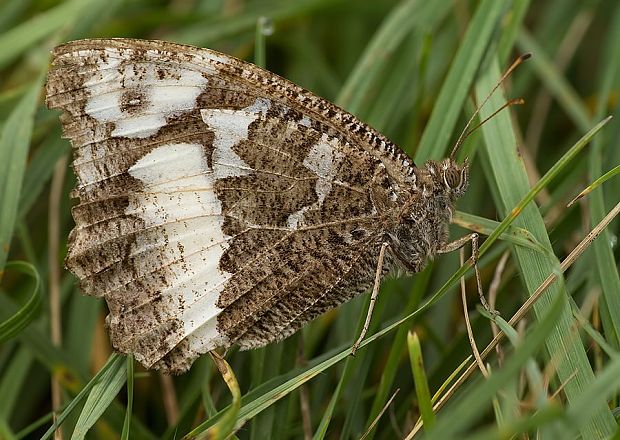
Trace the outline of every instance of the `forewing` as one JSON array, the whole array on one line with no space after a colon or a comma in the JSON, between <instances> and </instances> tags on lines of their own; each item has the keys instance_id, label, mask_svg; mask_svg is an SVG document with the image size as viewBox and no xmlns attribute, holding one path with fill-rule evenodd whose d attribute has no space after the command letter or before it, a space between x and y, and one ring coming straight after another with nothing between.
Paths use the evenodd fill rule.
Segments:
<instances>
[{"instance_id":1,"label":"forewing","mask_svg":"<svg viewBox=\"0 0 620 440\"><path fill-rule=\"evenodd\" d=\"M411 165L398 149L346 112L274 75L217 52L166 43L131 40L82 40L57 48L47 86L47 105L63 110L64 133L73 142L78 204L73 211L76 226L71 235L66 265L76 274L85 293L106 298L110 312L107 320L113 345L118 350L134 354L145 365L176 372L186 370L196 356L214 348L236 343L248 348L279 340L319 311L338 304L368 284L371 263L389 203L397 203L393 188L410 176Z\"/></svg>"}]
</instances>

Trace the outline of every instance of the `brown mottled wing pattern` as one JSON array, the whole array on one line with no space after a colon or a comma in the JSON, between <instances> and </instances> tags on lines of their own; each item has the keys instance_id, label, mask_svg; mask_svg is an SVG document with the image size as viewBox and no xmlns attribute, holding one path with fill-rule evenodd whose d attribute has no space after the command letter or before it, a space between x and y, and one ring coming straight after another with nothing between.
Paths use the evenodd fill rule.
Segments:
<instances>
[{"instance_id":1,"label":"brown mottled wing pattern","mask_svg":"<svg viewBox=\"0 0 620 440\"><path fill-rule=\"evenodd\" d=\"M143 365L179 373L187 369L198 355L217 347L238 344L243 348L258 347L288 336L309 320L369 287L382 235L398 201L394 191L412 171L412 164L394 145L346 112L279 77L242 61L213 51L155 41L119 40L81 40L56 48L47 86L48 107L62 109L64 132L74 146L73 167L79 181L75 193L81 202L72 210L76 225L70 237L67 267L76 274L85 293L106 298L110 313L107 320L114 348L134 354Z\"/></svg>"}]
</instances>

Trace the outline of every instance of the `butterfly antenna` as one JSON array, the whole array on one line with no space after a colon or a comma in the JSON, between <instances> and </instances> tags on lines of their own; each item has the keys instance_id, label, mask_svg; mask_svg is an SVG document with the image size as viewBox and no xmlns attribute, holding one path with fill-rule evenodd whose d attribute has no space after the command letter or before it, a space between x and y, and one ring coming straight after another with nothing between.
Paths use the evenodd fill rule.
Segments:
<instances>
[{"instance_id":1,"label":"butterfly antenna","mask_svg":"<svg viewBox=\"0 0 620 440\"><path fill-rule=\"evenodd\" d=\"M525 100L522 98L516 98L510 100L504 104L498 109L496 110L489 116L472 128L464 135L463 139L465 139L484 124L496 115L506 108L515 105L521 105L525 103Z\"/></svg>"},{"instance_id":2,"label":"butterfly antenna","mask_svg":"<svg viewBox=\"0 0 620 440\"><path fill-rule=\"evenodd\" d=\"M523 62L531 57L531 53L525 53L517 58L503 74L495 85L480 105L476 109L466 124L457 141L450 155L452 159L469 134L489 119L490 117L486 119L470 131L469 128L475 118L483 107L511 73ZM515 104L522 104L524 100L520 99L515 100L511 100L491 115L493 116L505 108Z\"/></svg>"}]
</instances>

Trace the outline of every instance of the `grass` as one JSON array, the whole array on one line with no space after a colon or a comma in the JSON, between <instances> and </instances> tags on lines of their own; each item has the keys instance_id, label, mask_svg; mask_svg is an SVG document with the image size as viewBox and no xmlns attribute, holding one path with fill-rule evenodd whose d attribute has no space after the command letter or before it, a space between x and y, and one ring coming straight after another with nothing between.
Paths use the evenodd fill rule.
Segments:
<instances>
[{"instance_id":1,"label":"grass","mask_svg":"<svg viewBox=\"0 0 620 440\"><path fill-rule=\"evenodd\" d=\"M489 439L519 436L546 438L620 438L617 419L620 387L620 283L617 248L618 220L612 223L562 277L560 262L618 201L620 179L608 179L568 209L565 205L590 184L620 164L620 7L615 2L462 0L358 2L351 0L160 2L6 0L0 8L0 438L15 439L53 436L52 377L61 385L56 420L64 437L166 439L205 435L224 439L233 429L238 439L341 438L450 438ZM463 236L466 227L484 232L480 264L485 291L494 290L502 320L478 310L470 263L459 269L458 255L441 256L419 275L391 277L384 281L368 335L354 358L348 352L365 318L368 294L328 313L282 343L251 352L230 351L225 361L200 358L190 372L169 382L111 351L104 328L105 304L82 296L66 270L56 282L48 262L64 258L66 237L72 226L68 193L75 181L70 171L62 182L59 204L51 182L61 178L55 164L70 154L67 142L60 139L58 115L43 108L40 92L51 46L64 40L100 36L158 38L206 46L261 64L357 114L400 144L417 162L444 157L472 112L474 99L481 101L511 58L527 50L534 54L480 113L483 119L510 97L524 96L526 104L498 114L465 142L462 153L472 162L470 190L459 204L451 237ZM485 361L491 376L484 378L473 363L456 282L465 274L471 325L479 349L492 339L491 321L509 336ZM559 276L521 322L512 326L506 322L552 272ZM60 314L50 314L50 290L60 291ZM62 345L51 343L50 324L62 324ZM61 226L59 250L47 227L50 218ZM503 252L510 253L504 272L495 273Z\"/></svg>"}]
</instances>

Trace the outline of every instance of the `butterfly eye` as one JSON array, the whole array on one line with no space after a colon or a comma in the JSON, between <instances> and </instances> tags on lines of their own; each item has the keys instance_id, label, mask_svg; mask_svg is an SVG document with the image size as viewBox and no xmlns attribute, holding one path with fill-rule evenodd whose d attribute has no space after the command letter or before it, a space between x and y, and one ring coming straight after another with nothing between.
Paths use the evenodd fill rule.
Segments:
<instances>
[{"instance_id":1,"label":"butterfly eye","mask_svg":"<svg viewBox=\"0 0 620 440\"><path fill-rule=\"evenodd\" d=\"M459 171L452 168L445 169L444 179L446 186L452 189L457 189L461 185L462 181L462 177Z\"/></svg>"}]
</instances>

